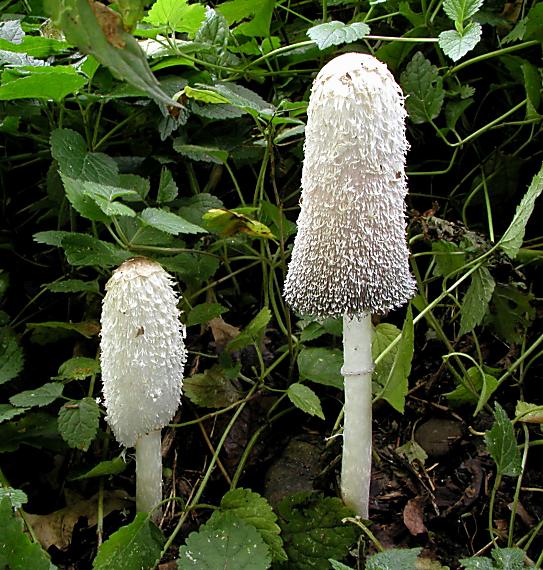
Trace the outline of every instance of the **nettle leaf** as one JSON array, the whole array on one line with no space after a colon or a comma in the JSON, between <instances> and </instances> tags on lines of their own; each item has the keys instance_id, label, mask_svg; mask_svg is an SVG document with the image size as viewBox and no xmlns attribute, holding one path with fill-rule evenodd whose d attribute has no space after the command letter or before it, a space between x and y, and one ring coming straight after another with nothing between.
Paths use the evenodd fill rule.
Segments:
<instances>
[{"instance_id":1,"label":"nettle leaf","mask_svg":"<svg viewBox=\"0 0 543 570\"><path fill-rule=\"evenodd\" d=\"M524 37L521 39L528 40L534 40L543 41L543 5L540 3L536 3L531 8L526 19L526 25Z\"/></svg>"},{"instance_id":2,"label":"nettle leaf","mask_svg":"<svg viewBox=\"0 0 543 570\"><path fill-rule=\"evenodd\" d=\"M192 326L209 322L212 319L228 311L228 309L218 303L203 303L193 307L189 314L186 322L186 326Z\"/></svg>"},{"instance_id":3,"label":"nettle leaf","mask_svg":"<svg viewBox=\"0 0 543 570\"><path fill-rule=\"evenodd\" d=\"M53 100L59 104L67 95L77 92L88 83L87 78L80 74L71 66L62 66L48 67L42 66L34 67L26 66L18 69L20 76L7 82L8 72L2 73L2 85L0 85L0 100L31 99Z\"/></svg>"},{"instance_id":4,"label":"nettle leaf","mask_svg":"<svg viewBox=\"0 0 543 570\"><path fill-rule=\"evenodd\" d=\"M340 45L346 43L350 43L363 38L370 33L370 29L368 25L362 22L356 22L349 24L345 24L339 21L331 21L313 27L308 30L307 34L317 45L319 49L323 50L335 45Z\"/></svg>"},{"instance_id":5,"label":"nettle leaf","mask_svg":"<svg viewBox=\"0 0 543 570\"><path fill-rule=\"evenodd\" d=\"M22 519L14 513L9 498L4 497L0 499L0 527L2 530L2 548L0 548L0 567L12 570L50 570L55 567L51 562L45 551L41 548L39 544L32 542L23 529L24 524Z\"/></svg>"},{"instance_id":6,"label":"nettle leaf","mask_svg":"<svg viewBox=\"0 0 543 570\"><path fill-rule=\"evenodd\" d=\"M11 419L17 416L25 413L29 408L19 408L12 406L9 404L0 404L0 423Z\"/></svg>"},{"instance_id":7,"label":"nettle leaf","mask_svg":"<svg viewBox=\"0 0 543 570\"><path fill-rule=\"evenodd\" d=\"M143 223L154 228L172 235L185 234L208 233L205 229L189 222L176 214L157 208L146 208L140 213L140 217Z\"/></svg>"},{"instance_id":8,"label":"nettle leaf","mask_svg":"<svg viewBox=\"0 0 543 570\"><path fill-rule=\"evenodd\" d=\"M173 147L176 152L194 161L213 162L211 163L221 164L225 163L228 158L228 151L215 147L189 144L185 144L183 138L178 138L173 140Z\"/></svg>"},{"instance_id":9,"label":"nettle leaf","mask_svg":"<svg viewBox=\"0 0 543 570\"><path fill-rule=\"evenodd\" d=\"M483 0L444 0L443 7L446 14L455 22L463 23L466 19L470 18L479 11L483 3Z\"/></svg>"},{"instance_id":10,"label":"nettle leaf","mask_svg":"<svg viewBox=\"0 0 543 570\"><path fill-rule=\"evenodd\" d=\"M202 407L221 409L235 402L241 398L241 393L229 377L224 372L220 366L216 365L202 373L184 379L183 384L183 393L195 404Z\"/></svg>"},{"instance_id":11,"label":"nettle leaf","mask_svg":"<svg viewBox=\"0 0 543 570\"><path fill-rule=\"evenodd\" d=\"M444 97L443 81L439 74L437 67L433 65L425 58L421 52L417 52L401 75L400 80L403 90L407 97L406 102L406 108L410 118L415 124L419 124L427 122L436 118L439 114L443 105Z\"/></svg>"},{"instance_id":12,"label":"nettle leaf","mask_svg":"<svg viewBox=\"0 0 543 570\"><path fill-rule=\"evenodd\" d=\"M24 356L22 349L19 344L17 337L10 327L0 327L0 385L17 377L23 368Z\"/></svg>"},{"instance_id":13,"label":"nettle leaf","mask_svg":"<svg viewBox=\"0 0 543 570\"><path fill-rule=\"evenodd\" d=\"M300 378L310 380L317 383L334 387L343 390L343 377L341 374L341 368L343 364L343 355L342 351L338 349L310 347L301 350L298 356L297 361Z\"/></svg>"},{"instance_id":14,"label":"nettle leaf","mask_svg":"<svg viewBox=\"0 0 543 570\"><path fill-rule=\"evenodd\" d=\"M17 509L21 507L24 504L28 502L28 497L23 491L9 487L2 487L0 490L0 503L5 497L10 501L12 508Z\"/></svg>"},{"instance_id":15,"label":"nettle leaf","mask_svg":"<svg viewBox=\"0 0 543 570\"><path fill-rule=\"evenodd\" d=\"M205 7L199 3L188 4L187 0L156 0L144 20L156 27L166 26L170 29L180 33L185 32L191 37L196 33L204 21L205 15Z\"/></svg>"},{"instance_id":16,"label":"nettle leaf","mask_svg":"<svg viewBox=\"0 0 543 570\"><path fill-rule=\"evenodd\" d=\"M412 310L410 305L402 328L400 341L383 359L377 360L380 353L394 340L397 335L390 325L376 332L374 341L372 345L372 354L377 362L374 377L380 389L377 397L385 400L399 412L404 413L405 400L408 390L408 381L414 349L414 332Z\"/></svg>"},{"instance_id":17,"label":"nettle leaf","mask_svg":"<svg viewBox=\"0 0 543 570\"><path fill-rule=\"evenodd\" d=\"M167 203L173 201L177 197L178 193L178 188L173 178L171 171L167 168L163 166L161 172L158 191L157 198L157 202L160 204Z\"/></svg>"},{"instance_id":18,"label":"nettle leaf","mask_svg":"<svg viewBox=\"0 0 543 570\"><path fill-rule=\"evenodd\" d=\"M54 282L45 285L46 289L54 293L99 293L100 289L98 281L85 281L77 279L66 279L66 280Z\"/></svg>"},{"instance_id":19,"label":"nettle leaf","mask_svg":"<svg viewBox=\"0 0 543 570\"><path fill-rule=\"evenodd\" d=\"M62 437L70 447L87 451L97 432L100 413L99 407L93 398L87 397L79 401L74 401L65 405L60 409L58 417L58 426L59 432Z\"/></svg>"},{"instance_id":20,"label":"nettle leaf","mask_svg":"<svg viewBox=\"0 0 543 570\"><path fill-rule=\"evenodd\" d=\"M465 295L462 303L459 336L469 333L477 326L481 324L488 311L489 304L493 294L496 284L494 279L486 266L482 266L473 273L470 285Z\"/></svg>"},{"instance_id":21,"label":"nettle leaf","mask_svg":"<svg viewBox=\"0 0 543 570\"><path fill-rule=\"evenodd\" d=\"M494 548L491 553L493 560L487 557L475 557L459 560L465 570L522 570L527 567L524 562L525 552L518 548Z\"/></svg>"},{"instance_id":22,"label":"nettle leaf","mask_svg":"<svg viewBox=\"0 0 543 570\"><path fill-rule=\"evenodd\" d=\"M352 512L337 497L323 497L320 493L305 492L287 497L281 501L278 508L279 518L283 538L290 565L299 570L329 570L328 558L342 559L347 555L350 547L356 541L356 532L353 527L343 523L342 519L352 516Z\"/></svg>"},{"instance_id":23,"label":"nettle leaf","mask_svg":"<svg viewBox=\"0 0 543 570\"><path fill-rule=\"evenodd\" d=\"M417 560L422 548L413 548L411 549L390 549L373 555L367 558L365 570L396 570L400 568L403 570L418 570Z\"/></svg>"},{"instance_id":24,"label":"nettle leaf","mask_svg":"<svg viewBox=\"0 0 543 570\"><path fill-rule=\"evenodd\" d=\"M110 536L108 540L101 545L93 564L93 570L133 570L137 568L147 569L152 568L159 559L165 541L161 531L149 519L146 513L137 513L133 522L121 528Z\"/></svg>"},{"instance_id":25,"label":"nettle leaf","mask_svg":"<svg viewBox=\"0 0 543 570\"><path fill-rule=\"evenodd\" d=\"M277 523L277 517L266 499L257 493L247 489L237 488L226 493L223 497L220 504L220 511L224 513L230 513L234 515L239 519L256 528L268 546L272 555L273 561L282 561L287 560L287 556L283 548L283 544L280 534L280 528Z\"/></svg>"},{"instance_id":26,"label":"nettle leaf","mask_svg":"<svg viewBox=\"0 0 543 570\"><path fill-rule=\"evenodd\" d=\"M450 30L444 31L439 34L438 41L439 45L444 53L454 61L457 61L476 46L480 40L482 32L482 26L477 22L471 22L465 26L461 32L457 30Z\"/></svg>"},{"instance_id":27,"label":"nettle leaf","mask_svg":"<svg viewBox=\"0 0 543 570\"><path fill-rule=\"evenodd\" d=\"M484 438L489 452L497 466L497 471L498 475L518 476L521 471L521 459L520 452L517 446L513 425L503 408L496 401L494 415L494 423L491 429L487 431Z\"/></svg>"},{"instance_id":28,"label":"nettle leaf","mask_svg":"<svg viewBox=\"0 0 543 570\"><path fill-rule=\"evenodd\" d=\"M59 368L57 378L64 380L83 380L100 372L100 364L98 360L86 357L73 357L63 363Z\"/></svg>"},{"instance_id":29,"label":"nettle leaf","mask_svg":"<svg viewBox=\"0 0 543 570\"><path fill-rule=\"evenodd\" d=\"M214 6L216 10L225 17L229 25L242 21L244 22L235 28L236 33L250 37L268 37L270 33L270 27L273 10L275 5L274 0L263 0L259 2L252 0L231 0Z\"/></svg>"},{"instance_id":30,"label":"nettle leaf","mask_svg":"<svg viewBox=\"0 0 543 570\"><path fill-rule=\"evenodd\" d=\"M179 549L179 557L177 563L179 570L183 570L188 567L200 570L267 570L271 564L271 557L269 548L256 528L242 519L229 512L214 512L208 522L200 527L199 532L192 532L188 537L185 545Z\"/></svg>"},{"instance_id":31,"label":"nettle leaf","mask_svg":"<svg viewBox=\"0 0 543 570\"><path fill-rule=\"evenodd\" d=\"M82 234L72 233L62 238L61 246L64 250L68 263L74 266L96 266L106 268L119 265L133 254L114 245L95 238L87 234Z\"/></svg>"},{"instance_id":32,"label":"nettle leaf","mask_svg":"<svg viewBox=\"0 0 543 570\"><path fill-rule=\"evenodd\" d=\"M227 350L231 352L240 350L245 347L254 344L259 344L267 326L271 319L271 311L267 308L263 308L240 333L237 337L230 341L227 346Z\"/></svg>"},{"instance_id":33,"label":"nettle leaf","mask_svg":"<svg viewBox=\"0 0 543 570\"><path fill-rule=\"evenodd\" d=\"M522 244L524 237L526 225L534 209L535 200L539 197L543 190L543 165L540 170L534 177L527 192L522 199L516 210L514 218L502 237L499 242L500 247L511 259L515 259Z\"/></svg>"},{"instance_id":34,"label":"nettle leaf","mask_svg":"<svg viewBox=\"0 0 543 570\"><path fill-rule=\"evenodd\" d=\"M244 86L228 82L219 82L211 86L206 86L211 90L217 93L223 97L233 106L239 109L247 112L254 116L258 115L271 116L275 110L274 106L266 101L258 94Z\"/></svg>"},{"instance_id":35,"label":"nettle leaf","mask_svg":"<svg viewBox=\"0 0 543 570\"><path fill-rule=\"evenodd\" d=\"M121 474L126 469L127 465L125 461L120 457L115 458L107 461L103 461L91 469L76 476L69 477L70 481L80 480L98 477Z\"/></svg>"},{"instance_id":36,"label":"nettle leaf","mask_svg":"<svg viewBox=\"0 0 543 570\"><path fill-rule=\"evenodd\" d=\"M290 385L287 391L287 395L291 402L298 408L308 414L324 419L324 416L319 398L313 390L304 384L295 383Z\"/></svg>"},{"instance_id":37,"label":"nettle leaf","mask_svg":"<svg viewBox=\"0 0 543 570\"><path fill-rule=\"evenodd\" d=\"M9 398L10 403L15 406L28 408L33 407L41 407L50 404L62 395L64 386L60 383L57 382L53 383L47 383L40 387L34 390L29 390L21 392Z\"/></svg>"}]
</instances>

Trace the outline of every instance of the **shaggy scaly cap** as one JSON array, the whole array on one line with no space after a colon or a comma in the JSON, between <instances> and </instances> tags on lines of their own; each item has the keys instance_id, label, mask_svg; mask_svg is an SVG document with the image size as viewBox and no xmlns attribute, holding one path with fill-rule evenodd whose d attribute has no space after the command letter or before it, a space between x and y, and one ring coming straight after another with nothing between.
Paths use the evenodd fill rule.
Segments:
<instances>
[{"instance_id":1,"label":"shaggy scaly cap","mask_svg":"<svg viewBox=\"0 0 543 570\"><path fill-rule=\"evenodd\" d=\"M134 446L138 437L166 425L174 415L180 403L183 369L186 358L184 343L184 330L179 322L178 298L172 287L172 278L157 262L144 258L135 258L127 261L115 270L106 287L107 292L103 301L101 324L101 362L103 389L107 411L107 419L118 441L126 446Z\"/></svg>"},{"instance_id":2,"label":"shaggy scaly cap","mask_svg":"<svg viewBox=\"0 0 543 570\"><path fill-rule=\"evenodd\" d=\"M298 228L285 285L285 299L300 314L322 317L360 314L365 311L380 313L404 304L414 294L415 284L409 270L404 201L407 191L404 169L408 145L405 135L405 112L402 92L385 65L370 55L347 53L334 59L322 68L314 82L309 103L302 177L301 211L298 220Z\"/></svg>"}]
</instances>

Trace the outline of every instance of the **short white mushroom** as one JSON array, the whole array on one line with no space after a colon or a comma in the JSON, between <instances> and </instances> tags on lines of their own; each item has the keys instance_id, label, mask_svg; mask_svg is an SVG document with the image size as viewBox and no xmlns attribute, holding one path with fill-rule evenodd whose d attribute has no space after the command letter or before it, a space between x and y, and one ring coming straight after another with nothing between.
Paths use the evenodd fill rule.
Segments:
<instances>
[{"instance_id":1,"label":"short white mushroom","mask_svg":"<svg viewBox=\"0 0 543 570\"><path fill-rule=\"evenodd\" d=\"M408 144L405 134L404 98L400 88L385 65L372 56L358 53L348 53L337 57L322 68L314 81L309 102L302 179L301 209L298 220L298 230L286 279L284 294L289 305L300 314L321 318L344 316L344 356L345 404L344 443L341 484L344 501L363 517L367 517L371 463L371 379L373 368L371 352L371 313L382 313L405 304L414 295L415 283L409 269L404 200L407 192L405 161Z\"/></svg>"},{"instance_id":2,"label":"short white mushroom","mask_svg":"<svg viewBox=\"0 0 543 570\"><path fill-rule=\"evenodd\" d=\"M173 417L180 403L183 372L186 356L184 344L184 328L179 321L178 297L172 286L173 279L157 262L141 257L128 260L116 269L106 285L106 294L103 301L101 321L101 363L103 391L107 413L106 418L118 442L127 447L136 446L136 506L138 511L149 512L162 500L162 479L161 430ZM155 519L160 511L155 510Z\"/></svg>"}]
</instances>

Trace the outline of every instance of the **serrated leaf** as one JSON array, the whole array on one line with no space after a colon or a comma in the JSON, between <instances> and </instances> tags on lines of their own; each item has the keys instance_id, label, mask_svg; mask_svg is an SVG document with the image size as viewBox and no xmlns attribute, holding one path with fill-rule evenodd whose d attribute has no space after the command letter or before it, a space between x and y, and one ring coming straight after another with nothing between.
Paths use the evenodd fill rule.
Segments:
<instances>
[{"instance_id":1,"label":"serrated leaf","mask_svg":"<svg viewBox=\"0 0 543 570\"><path fill-rule=\"evenodd\" d=\"M194 161L212 162L218 164L224 164L228 158L228 153L226 150L215 147L189 144L185 144L183 138L178 138L173 140L173 147L176 152Z\"/></svg>"},{"instance_id":2,"label":"serrated leaf","mask_svg":"<svg viewBox=\"0 0 543 570\"><path fill-rule=\"evenodd\" d=\"M26 494L22 490L16 489L9 487L0 487L0 503L4 498L8 499L13 509L18 509L24 504L28 502L28 498Z\"/></svg>"},{"instance_id":3,"label":"serrated leaf","mask_svg":"<svg viewBox=\"0 0 543 570\"><path fill-rule=\"evenodd\" d=\"M457 30L448 30L440 33L438 39L438 44L446 55L456 62L475 47L479 43L482 32L482 26L477 22L471 22L460 32Z\"/></svg>"},{"instance_id":4,"label":"serrated leaf","mask_svg":"<svg viewBox=\"0 0 543 570\"><path fill-rule=\"evenodd\" d=\"M0 527L2 530L2 548L0 548L0 567L12 570L50 570L57 567L51 563L49 558L39 544L31 542L29 537L23 532L23 520L14 513L9 499L5 497L0 500Z\"/></svg>"},{"instance_id":5,"label":"serrated leaf","mask_svg":"<svg viewBox=\"0 0 543 570\"><path fill-rule=\"evenodd\" d=\"M308 414L324 419L324 416L321 405L320 400L313 390L304 384L296 383L290 385L287 391L287 395L291 402L298 408Z\"/></svg>"},{"instance_id":6,"label":"serrated leaf","mask_svg":"<svg viewBox=\"0 0 543 570\"><path fill-rule=\"evenodd\" d=\"M24 355L17 338L14 332L8 327L0 327L0 384L7 382L18 376L23 367L24 359Z\"/></svg>"},{"instance_id":7,"label":"serrated leaf","mask_svg":"<svg viewBox=\"0 0 543 570\"><path fill-rule=\"evenodd\" d=\"M121 474L126 469L127 465L125 461L120 457L115 458L107 461L103 461L91 469L76 476L69 477L70 481L80 480L98 477Z\"/></svg>"},{"instance_id":8,"label":"serrated leaf","mask_svg":"<svg viewBox=\"0 0 543 570\"><path fill-rule=\"evenodd\" d=\"M526 25L524 37L521 39L528 40L534 40L543 41L543 4L538 2L534 4L528 13L526 20Z\"/></svg>"},{"instance_id":9,"label":"serrated leaf","mask_svg":"<svg viewBox=\"0 0 543 570\"><path fill-rule=\"evenodd\" d=\"M240 333L237 337L230 341L227 346L227 350L231 352L240 350L245 347L250 345L259 343L271 318L271 311L267 308L263 308Z\"/></svg>"},{"instance_id":10,"label":"serrated leaf","mask_svg":"<svg viewBox=\"0 0 543 570\"><path fill-rule=\"evenodd\" d=\"M231 513L240 519L256 528L270 549L274 561L282 561L288 559L282 545L282 540L280 536L280 528L277 524L277 517L266 499L258 494L250 490L241 488L237 488L226 493L223 497L220 504L220 511L226 513Z\"/></svg>"},{"instance_id":11,"label":"serrated leaf","mask_svg":"<svg viewBox=\"0 0 543 570\"><path fill-rule=\"evenodd\" d=\"M71 233L62 239L61 246L64 250L68 263L74 266L96 266L106 268L119 265L128 258L132 256L132 254L113 245L86 234Z\"/></svg>"},{"instance_id":12,"label":"serrated leaf","mask_svg":"<svg viewBox=\"0 0 543 570\"><path fill-rule=\"evenodd\" d=\"M465 253L454 243L441 240L432 241L431 247L435 257L434 256L436 267L433 273L437 276L446 276L461 269L465 263Z\"/></svg>"},{"instance_id":13,"label":"serrated leaf","mask_svg":"<svg viewBox=\"0 0 543 570\"><path fill-rule=\"evenodd\" d=\"M29 390L21 392L9 398L10 403L15 406L28 408L35 407L41 407L50 404L62 395L63 389L63 385L57 382L53 383L47 383L40 387L34 390Z\"/></svg>"},{"instance_id":14,"label":"serrated leaf","mask_svg":"<svg viewBox=\"0 0 543 570\"><path fill-rule=\"evenodd\" d=\"M274 106L266 101L258 94L244 86L229 82L218 82L211 86L205 86L209 89L217 93L223 97L233 106L241 110L251 113L253 116L258 115L265 115L270 116L275 110Z\"/></svg>"},{"instance_id":15,"label":"serrated leaf","mask_svg":"<svg viewBox=\"0 0 543 570\"><path fill-rule=\"evenodd\" d=\"M450 403L458 405L468 402L477 402L477 406L474 415L478 413L498 387L498 381L494 376L485 372L474 366L469 368L466 372L468 377L464 381L472 386L475 393L463 384L459 384L453 391L445 394Z\"/></svg>"},{"instance_id":16,"label":"serrated leaf","mask_svg":"<svg viewBox=\"0 0 543 570\"><path fill-rule=\"evenodd\" d=\"M270 230L265 224L253 219L242 213L234 210L212 208L205 213L202 217L203 223L207 230L218 234L224 237L235 235L237 233L243 233L258 238L271 239L275 237Z\"/></svg>"},{"instance_id":17,"label":"serrated leaf","mask_svg":"<svg viewBox=\"0 0 543 570\"><path fill-rule=\"evenodd\" d=\"M383 551L368 557L366 564L365 570L396 570L400 568L403 570L417 570L417 560L422 548L413 548L411 549L391 549Z\"/></svg>"},{"instance_id":18,"label":"serrated leaf","mask_svg":"<svg viewBox=\"0 0 543 570\"><path fill-rule=\"evenodd\" d=\"M202 282L206 281L215 274L219 267L219 261L217 257L204 254L194 253L182 253L171 257L165 258L161 258L160 262L166 270L176 273L183 281L189 285L198 287Z\"/></svg>"},{"instance_id":19,"label":"serrated leaf","mask_svg":"<svg viewBox=\"0 0 543 570\"><path fill-rule=\"evenodd\" d=\"M493 560L487 557L475 557L459 560L465 570L522 570L527 567L524 562L525 552L518 548L494 548L491 553Z\"/></svg>"},{"instance_id":20,"label":"serrated leaf","mask_svg":"<svg viewBox=\"0 0 543 570\"><path fill-rule=\"evenodd\" d=\"M481 324L487 312L496 284L490 272L486 266L482 266L473 273L470 285L465 295L462 303L459 336L469 333L477 326Z\"/></svg>"},{"instance_id":21,"label":"serrated leaf","mask_svg":"<svg viewBox=\"0 0 543 570\"><path fill-rule=\"evenodd\" d=\"M98 427L100 412L98 405L93 398L87 397L77 402L76 401L66 404L60 409L58 417L58 426L59 432L62 437L70 447L79 449L86 451L95 437Z\"/></svg>"},{"instance_id":22,"label":"serrated leaf","mask_svg":"<svg viewBox=\"0 0 543 570\"><path fill-rule=\"evenodd\" d=\"M492 428L485 435L485 442L489 452L497 466L497 471L498 475L518 476L521 471L521 461L520 452L517 446L513 425L503 408L497 402L495 403L494 422Z\"/></svg>"},{"instance_id":23,"label":"serrated leaf","mask_svg":"<svg viewBox=\"0 0 543 570\"><path fill-rule=\"evenodd\" d=\"M239 34L250 37L269 37L272 15L275 4L273 0L264 0L260 2L254 2L254 0L231 0L214 6L216 10L225 17L229 25L242 21L244 22L234 29Z\"/></svg>"},{"instance_id":24,"label":"serrated leaf","mask_svg":"<svg viewBox=\"0 0 543 570\"><path fill-rule=\"evenodd\" d=\"M463 23L466 19L470 18L479 11L483 3L483 0L444 0L443 8L448 17L456 22Z\"/></svg>"},{"instance_id":25,"label":"serrated leaf","mask_svg":"<svg viewBox=\"0 0 543 570\"><path fill-rule=\"evenodd\" d=\"M205 229L189 222L176 214L157 208L145 208L140 214L140 218L144 224L164 232L172 235L185 234L208 233Z\"/></svg>"},{"instance_id":26,"label":"serrated leaf","mask_svg":"<svg viewBox=\"0 0 543 570\"><path fill-rule=\"evenodd\" d=\"M110 536L108 540L101 545L93 564L93 570L134 570L135 568L148 569L152 568L159 559L164 542L164 538L161 531L150 521L146 513L138 513L133 522L121 528Z\"/></svg>"},{"instance_id":27,"label":"serrated leaf","mask_svg":"<svg viewBox=\"0 0 543 570\"><path fill-rule=\"evenodd\" d=\"M188 315L187 319L186 326L192 326L209 322L212 319L228 311L228 309L218 303L202 303L202 304L194 306Z\"/></svg>"},{"instance_id":28,"label":"serrated leaf","mask_svg":"<svg viewBox=\"0 0 543 570\"><path fill-rule=\"evenodd\" d=\"M167 168L163 166L161 172L158 191L157 198L157 202L161 204L170 202L176 198L178 194L178 188L173 178L171 171Z\"/></svg>"},{"instance_id":29,"label":"serrated leaf","mask_svg":"<svg viewBox=\"0 0 543 570\"><path fill-rule=\"evenodd\" d=\"M64 380L83 380L100 372L100 365L98 360L86 357L73 357L60 365L57 378Z\"/></svg>"},{"instance_id":30,"label":"serrated leaf","mask_svg":"<svg viewBox=\"0 0 543 570\"><path fill-rule=\"evenodd\" d=\"M29 408L17 408L8 404L0 404L0 423L11 419L26 412Z\"/></svg>"},{"instance_id":31,"label":"serrated leaf","mask_svg":"<svg viewBox=\"0 0 543 570\"><path fill-rule=\"evenodd\" d=\"M497 334L502 339L511 344L522 343L525 332L535 318L535 308L532 304L534 297L533 293L521 290L513 284L509 285L502 285L498 283L495 289L491 304L492 309L487 316L486 322Z\"/></svg>"},{"instance_id":32,"label":"serrated leaf","mask_svg":"<svg viewBox=\"0 0 543 570\"><path fill-rule=\"evenodd\" d=\"M426 59L421 52L417 52L407 66L400 79L403 90L407 96L406 103L406 108L410 118L414 123L419 124L427 122L437 117L441 110L443 103L445 94L443 89L442 80L436 66L432 65L429 60Z\"/></svg>"},{"instance_id":33,"label":"serrated leaf","mask_svg":"<svg viewBox=\"0 0 543 570\"><path fill-rule=\"evenodd\" d=\"M16 451L22 443L38 449L49 449L58 453L66 453L66 445L60 437L57 428L57 418L43 412L28 412L23 418L0 425L0 452L9 452Z\"/></svg>"},{"instance_id":34,"label":"serrated leaf","mask_svg":"<svg viewBox=\"0 0 543 570\"><path fill-rule=\"evenodd\" d=\"M518 420L522 422L527 423L543 424L543 406L530 403L522 401L518 401L515 410L515 415Z\"/></svg>"},{"instance_id":35,"label":"serrated leaf","mask_svg":"<svg viewBox=\"0 0 543 570\"><path fill-rule=\"evenodd\" d=\"M68 279L51 283L44 285L48 290L55 293L99 293L100 289L97 281L86 281L75 279Z\"/></svg>"},{"instance_id":36,"label":"serrated leaf","mask_svg":"<svg viewBox=\"0 0 543 570\"><path fill-rule=\"evenodd\" d=\"M411 365L414 348L414 332L412 312L411 307L409 307L402 329L401 338L397 345L390 352L394 354L391 354L376 365L375 380L380 387L377 397L386 400L395 409L402 413L404 412L405 400L408 390L408 380L411 369ZM385 348L379 342L376 346L375 341L372 346L372 352L376 360L378 355L377 350ZM379 333L375 337L380 338Z\"/></svg>"},{"instance_id":37,"label":"serrated leaf","mask_svg":"<svg viewBox=\"0 0 543 570\"><path fill-rule=\"evenodd\" d=\"M224 207L222 201L217 197L207 193L201 193L187 198L181 198L179 201L180 207L178 212L182 217L195 224L199 225L203 225L203 215L211 209Z\"/></svg>"},{"instance_id":38,"label":"serrated leaf","mask_svg":"<svg viewBox=\"0 0 543 570\"><path fill-rule=\"evenodd\" d=\"M543 190L543 165L540 170L534 177L527 192L526 192L516 210L514 218L502 237L499 242L500 247L511 259L515 259L522 244L524 237L526 225L533 211L535 202Z\"/></svg>"},{"instance_id":39,"label":"serrated leaf","mask_svg":"<svg viewBox=\"0 0 543 570\"><path fill-rule=\"evenodd\" d=\"M342 559L347 555L349 548L354 542L356 538L356 533L353 527L343 523L341 519L352 516L352 512L337 497L324 497L318 493L298 493L282 500L278 508L280 524L285 547L289 560L289 566L298 570L329 570L328 558Z\"/></svg>"},{"instance_id":40,"label":"serrated leaf","mask_svg":"<svg viewBox=\"0 0 543 570\"><path fill-rule=\"evenodd\" d=\"M241 394L230 378L228 378L220 366L216 365L202 373L184 379L183 384L183 393L194 403L199 406L211 408L223 408L235 402L240 399Z\"/></svg>"},{"instance_id":41,"label":"serrated leaf","mask_svg":"<svg viewBox=\"0 0 543 570\"><path fill-rule=\"evenodd\" d=\"M331 21L313 27L308 30L307 34L317 45L319 49L323 50L334 45L340 45L346 43L350 43L363 38L370 33L370 29L368 25L362 22L356 22L349 24L345 24L339 21Z\"/></svg>"},{"instance_id":42,"label":"serrated leaf","mask_svg":"<svg viewBox=\"0 0 543 570\"><path fill-rule=\"evenodd\" d=\"M188 4L187 0L156 0L144 20L156 27L166 26L171 30L182 33L185 32L191 37L196 33L204 21L205 15L205 7L199 3Z\"/></svg>"},{"instance_id":43,"label":"serrated leaf","mask_svg":"<svg viewBox=\"0 0 543 570\"><path fill-rule=\"evenodd\" d=\"M300 378L310 380L317 383L334 387L343 390L343 378L341 374L341 368L343 364L343 355L342 350L326 348L306 347L301 350L298 356L297 361Z\"/></svg>"}]
</instances>

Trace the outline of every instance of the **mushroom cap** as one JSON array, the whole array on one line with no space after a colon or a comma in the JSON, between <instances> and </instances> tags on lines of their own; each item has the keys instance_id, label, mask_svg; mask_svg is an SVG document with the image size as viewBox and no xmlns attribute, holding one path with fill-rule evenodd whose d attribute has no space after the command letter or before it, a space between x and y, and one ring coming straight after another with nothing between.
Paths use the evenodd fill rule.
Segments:
<instances>
[{"instance_id":1,"label":"mushroom cap","mask_svg":"<svg viewBox=\"0 0 543 570\"><path fill-rule=\"evenodd\" d=\"M381 313L402 305L414 295L415 283L409 271L404 199L407 193L405 158L409 146L405 135L405 119L404 96L387 67L372 56L358 53L347 53L335 58L323 67L314 81L309 102L302 176L301 209L298 220L298 230L286 279L284 293L287 303L300 314L323 318L345 315L353 316L367 311Z\"/></svg>"},{"instance_id":2,"label":"mushroom cap","mask_svg":"<svg viewBox=\"0 0 543 570\"><path fill-rule=\"evenodd\" d=\"M178 297L172 286L173 279L157 262L141 257L128 260L116 269L106 285L106 294L103 301L101 321L101 363L103 390L107 412L106 418L117 440L125 446L134 446L137 438L162 427L171 420L179 405L186 353L184 345L184 329L179 320Z\"/></svg>"}]
</instances>

